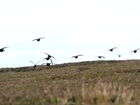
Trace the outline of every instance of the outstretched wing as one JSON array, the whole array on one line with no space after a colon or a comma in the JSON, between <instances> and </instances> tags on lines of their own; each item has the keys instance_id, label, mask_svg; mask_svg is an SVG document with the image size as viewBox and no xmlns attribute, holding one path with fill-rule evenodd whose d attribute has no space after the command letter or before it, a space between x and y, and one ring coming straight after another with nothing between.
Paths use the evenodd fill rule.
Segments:
<instances>
[{"instance_id":1,"label":"outstretched wing","mask_svg":"<svg viewBox=\"0 0 140 105\"><path fill-rule=\"evenodd\" d=\"M45 57L42 62L46 59Z\"/></svg>"},{"instance_id":2,"label":"outstretched wing","mask_svg":"<svg viewBox=\"0 0 140 105\"><path fill-rule=\"evenodd\" d=\"M9 48L7 47L2 47L4 48L0 48L2 49Z\"/></svg>"},{"instance_id":3,"label":"outstretched wing","mask_svg":"<svg viewBox=\"0 0 140 105\"><path fill-rule=\"evenodd\" d=\"M29 61L35 65L34 62L33 63L30 59Z\"/></svg>"},{"instance_id":4,"label":"outstretched wing","mask_svg":"<svg viewBox=\"0 0 140 105\"><path fill-rule=\"evenodd\" d=\"M140 48L139 48L135 50L140 50Z\"/></svg>"},{"instance_id":5,"label":"outstretched wing","mask_svg":"<svg viewBox=\"0 0 140 105\"><path fill-rule=\"evenodd\" d=\"M49 55L48 53L42 52L43 53Z\"/></svg>"},{"instance_id":6,"label":"outstretched wing","mask_svg":"<svg viewBox=\"0 0 140 105\"><path fill-rule=\"evenodd\" d=\"M53 64L53 62L51 58L50 61L51 59L51 64Z\"/></svg>"},{"instance_id":7,"label":"outstretched wing","mask_svg":"<svg viewBox=\"0 0 140 105\"><path fill-rule=\"evenodd\" d=\"M112 50L113 49L117 49L117 47L114 47L109 49L105 52Z\"/></svg>"},{"instance_id":8,"label":"outstretched wing","mask_svg":"<svg viewBox=\"0 0 140 105\"><path fill-rule=\"evenodd\" d=\"M47 53L43 52L43 53L48 55L49 56L50 56L55 59L56 59L54 56L50 55Z\"/></svg>"},{"instance_id":9,"label":"outstretched wing","mask_svg":"<svg viewBox=\"0 0 140 105\"><path fill-rule=\"evenodd\" d=\"M81 53L80 55L76 55L79 56L83 56Z\"/></svg>"},{"instance_id":10,"label":"outstretched wing","mask_svg":"<svg viewBox=\"0 0 140 105\"><path fill-rule=\"evenodd\" d=\"M100 56L98 57L105 58L104 56Z\"/></svg>"},{"instance_id":11,"label":"outstretched wing","mask_svg":"<svg viewBox=\"0 0 140 105\"><path fill-rule=\"evenodd\" d=\"M33 39L32 41L39 40L37 39Z\"/></svg>"},{"instance_id":12,"label":"outstretched wing","mask_svg":"<svg viewBox=\"0 0 140 105\"><path fill-rule=\"evenodd\" d=\"M44 39L46 37L39 37L41 38L37 38L40 39Z\"/></svg>"},{"instance_id":13,"label":"outstretched wing","mask_svg":"<svg viewBox=\"0 0 140 105\"><path fill-rule=\"evenodd\" d=\"M35 64L37 65L40 61L39 61Z\"/></svg>"},{"instance_id":14,"label":"outstretched wing","mask_svg":"<svg viewBox=\"0 0 140 105\"><path fill-rule=\"evenodd\" d=\"M70 58L75 58L77 56L73 56Z\"/></svg>"},{"instance_id":15,"label":"outstretched wing","mask_svg":"<svg viewBox=\"0 0 140 105\"><path fill-rule=\"evenodd\" d=\"M114 48L110 48L113 49L117 49L117 47L112 47Z\"/></svg>"},{"instance_id":16,"label":"outstretched wing","mask_svg":"<svg viewBox=\"0 0 140 105\"><path fill-rule=\"evenodd\" d=\"M39 40L40 39L44 39L46 37L41 37L39 38L34 39L31 41Z\"/></svg>"},{"instance_id":17,"label":"outstretched wing","mask_svg":"<svg viewBox=\"0 0 140 105\"><path fill-rule=\"evenodd\" d=\"M133 50L128 53L129 54L135 51L136 50Z\"/></svg>"},{"instance_id":18,"label":"outstretched wing","mask_svg":"<svg viewBox=\"0 0 140 105\"><path fill-rule=\"evenodd\" d=\"M51 56L51 57L55 59L55 57Z\"/></svg>"}]
</instances>

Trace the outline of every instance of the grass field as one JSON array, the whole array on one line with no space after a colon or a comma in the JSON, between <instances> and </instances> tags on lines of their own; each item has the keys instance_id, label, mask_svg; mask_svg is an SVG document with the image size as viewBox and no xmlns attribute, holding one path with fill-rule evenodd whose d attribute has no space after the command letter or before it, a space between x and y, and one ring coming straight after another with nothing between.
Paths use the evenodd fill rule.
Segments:
<instances>
[{"instance_id":1,"label":"grass field","mask_svg":"<svg viewBox=\"0 0 140 105\"><path fill-rule=\"evenodd\" d=\"M57 65L47 66L43 65L36 68L31 67L11 68L0 68L0 105L140 105L140 60L135 60L115 61L111 61L91 61L75 63L69 63Z\"/></svg>"}]
</instances>

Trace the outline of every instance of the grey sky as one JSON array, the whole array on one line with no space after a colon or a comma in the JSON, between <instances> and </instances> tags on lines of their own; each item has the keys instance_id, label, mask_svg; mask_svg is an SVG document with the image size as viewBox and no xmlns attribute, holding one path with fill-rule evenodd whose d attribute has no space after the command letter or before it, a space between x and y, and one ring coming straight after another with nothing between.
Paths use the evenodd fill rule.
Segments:
<instances>
[{"instance_id":1,"label":"grey sky","mask_svg":"<svg viewBox=\"0 0 140 105\"><path fill-rule=\"evenodd\" d=\"M0 67L12 67L27 66L32 65L29 60L36 62L40 60L42 62L44 57L47 57L41 52L46 52L56 57L56 60L54 60L54 63L59 63L74 62L82 61L99 60L94 56L101 55L106 56L106 59L139 59L140 50L137 54L133 54L135 53L127 54L132 50L136 49L140 47L139 43L140 35L140 0L116 0L118 1L110 0L26 0L22 1L18 0L4 0L0 2L0 37L0 48L8 46L3 53L0 53ZM79 54L85 55L78 58L80 59L70 59L70 57ZM32 42L32 40L41 37L46 37L39 42ZM119 47L111 53L106 51L113 47ZM116 54L122 54L125 58L118 58Z\"/></svg>"}]
</instances>

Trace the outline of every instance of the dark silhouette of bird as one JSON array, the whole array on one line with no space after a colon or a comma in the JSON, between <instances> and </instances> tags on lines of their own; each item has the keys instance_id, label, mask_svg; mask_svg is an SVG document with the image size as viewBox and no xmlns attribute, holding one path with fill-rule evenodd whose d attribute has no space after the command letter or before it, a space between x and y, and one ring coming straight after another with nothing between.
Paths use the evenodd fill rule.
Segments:
<instances>
[{"instance_id":1,"label":"dark silhouette of bird","mask_svg":"<svg viewBox=\"0 0 140 105\"><path fill-rule=\"evenodd\" d=\"M43 53L48 55L49 56L43 59L49 60L50 58L54 58L54 59L56 58L51 55L47 53L43 52Z\"/></svg>"},{"instance_id":2,"label":"dark silhouette of bird","mask_svg":"<svg viewBox=\"0 0 140 105\"><path fill-rule=\"evenodd\" d=\"M52 64L53 66L53 62L51 58L49 59L51 62L50 63L46 62L48 63L44 63L42 64L47 64L45 65L50 66ZM45 57L43 61L46 59ZM49 60L47 60L47 61L48 61Z\"/></svg>"},{"instance_id":3,"label":"dark silhouette of bird","mask_svg":"<svg viewBox=\"0 0 140 105\"><path fill-rule=\"evenodd\" d=\"M47 66L50 66L50 63L46 63Z\"/></svg>"},{"instance_id":4,"label":"dark silhouette of bird","mask_svg":"<svg viewBox=\"0 0 140 105\"><path fill-rule=\"evenodd\" d=\"M122 55L118 54L117 53L118 57L124 57Z\"/></svg>"},{"instance_id":5,"label":"dark silhouette of bird","mask_svg":"<svg viewBox=\"0 0 140 105\"><path fill-rule=\"evenodd\" d=\"M131 52L137 53L138 50L140 50L140 48L133 50L128 53L132 53Z\"/></svg>"},{"instance_id":6,"label":"dark silhouette of bird","mask_svg":"<svg viewBox=\"0 0 140 105\"><path fill-rule=\"evenodd\" d=\"M50 63L46 62L48 63L42 63L45 64L46 66L50 66L52 64Z\"/></svg>"},{"instance_id":7,"label":"dark silhouette of bird","mask_svg":"<svg viewBox=\"0 0 140 105\"><path fill-rule=\"evenodd\" d=\"M118 57L121 57L121 55L118 55Z\"/></svg>"},{"instance_id":8,"label":"dark silhouette of bird","mask_svg":"<svg viewBox=\"0 0 140 105\"><path fill-rule=\"evenodd\" d=\"M52 64L48 63L42 63L42 65L46 64L44 65L49 66Z\"/></svg>"},{"instance_id":9,"label":"dark silhouette of bird","mask_svg":"<svg viewBox=\"0 0 140 105\"><path fill-rule=\"evenodd\" d=\"M4 47L0 49L0 52L4 52L5 50L4 49L9 47Z\"/></svg>"},{"instance_id":10,"label":"dark silhouette of bird","mask_svg":"<svg viewBox=\"0 0 140 105\"><path fill-rule=\"evenodd\" d=\"M77 55L70 57L72 58L76 58L76 59L80 56L84 56L80 54L81 55Z\"/></svg>"},{"instance_id":11,"label":"dark silhouette of bird","mask_svg":"<svg viewBox=\"0 0 140 105\"><path fill-rule=\"evenodd\" d=\"M35 40L39 42L40 40L46 38L44 37L39 37L41 38L34 39L31 41L35 41Z\"/></svg>"},{"instance_id":12,"label":"dark silhouette of bird","mask_svg":"<svg viewBox=\"0 0 140 105\"><path fill-rule=\"evenodd\" d=\"M46 64L44 65L49 66L52 64L48 63L44 63L42 65Z\"/></svg>"},{"instance_id":13,"label":"dark silhouette of bird","mask_svg":"<svg viewBox=\"0 0 140 105\"><path fill-rule=\"evenodd\" d=\"M102 56L95 56L99 58L99 59L104 58L106 57Z\"/></svg>"},{"instance_id":14,"label":"dark silhouette of bird","mask_svg":"<svg viewBox=\"0 0 140 105\"><path fill-rule=\"evenodd\" d=\"M112 52L114 49L117 49L117 47L114 47L107 50L108 51Z\"/></svg>"},{"instance_id":15,"label":"dark silhouette of bird","mask_svg":"<svg viewBox=\"0 0 140 105\"><path fill-rule=\"evenodd\" d=\"M39 61L35 64L34 62L30 60L30 62L34 64L34 68L38 66L36 65L41 61Z\"/></svg>"}]
</instances>

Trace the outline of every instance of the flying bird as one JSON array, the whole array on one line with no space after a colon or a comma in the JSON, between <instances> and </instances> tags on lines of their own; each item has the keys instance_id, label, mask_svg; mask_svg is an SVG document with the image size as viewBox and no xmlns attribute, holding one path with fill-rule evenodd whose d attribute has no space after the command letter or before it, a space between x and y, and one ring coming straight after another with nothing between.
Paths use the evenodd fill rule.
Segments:
<instances>
[{"instance_id":1,"label":"flying bird","mask_svg":"<svg viewBox=\"0 0 140 105\"><path fill-rule=\"evenodd\" d=\"M140 50L140 48L133 50L128 53L132 53L131 52L137 53L138 50Z\"/></svg>"},{"instance_id":2,"label":"flying bird","mask_svg":"<svg viewBox=\"0 0 140 105\"><path fill-rule=\"evenodd\" d=\"M112 52L114 49L117 49L117 47L114 47L107 50L108 51Z\"/></svg>"},{"instance_id":3,"label":"flying bird","mask_svg":"<svg viewBox=\"0 0 140 105\"><path fill-rule=\"evenodd\" d=\"M80 56L84 56L80 54L81 55L77 55L70 57L72 58L76 58L76 59Z\"/></svg>"},{"instance_id":4,"label":"flying bird","mask_svg":"<svg viewBox=\"0 0 140 105\"><path fill-rule=\"evenodd\" d=\"M104 58L106 57L102 56L95 56L99 58L99 59Z\"/></svg>"},{"instance_id":5,"label":"flying bird","mask_svg":"<svg viewBox=\"0 0 140 105\"><path fill-rule=\"evenodd\" d=\"M35 64L34 62L30 60L30 62L34 64L34 68L38 66L36 65L41 61L39 61Z\"/></svg>"},{"instance_id":6,"label":"flying bird","mask_svg":"<svg viewBox=\"0 0 140 105\"><path fill-rule=\"evenodd\" d=\"M118 54L117 53L118 57L124 57L122 55Z\"/></svg>"},{"instance_id":7,"label":"flying bird","mask_svg":"<svg viewBox=\"0 0 140 105\"><path fill-rule=\"evenodd\" d=\"M44 37L39 37L41 38L34 39L31 41L35 41L35 40L39 42L40 40L46 38Z\"/></svg>"},{"instance_id":8,"label":"flying bird","mask_svg":"<svg viewBox=\"0 0 140 105\"><path fill-rule=\"evenodd\" d=\"M4 52L5 50L4 49L9 47L4 47L0 49L0 52Z\"/></svg>"},{"instance_id":9,"label":"flying bird","mask_svg":"<svg viewBox=\"0 0 140 105\"><path fill-rule=\"evenodd\" d=\"M49 56L43 59L49 60L50 58L54 58L54 59L56 58L51 55L47 53L43 52L43 53L48 55Z\"/></svg>"},{"instance_id":10,"label":"flying bird","mask_svg":"<svg viewBox=\"0 0 140 105\"><path fill-rule=\"evenodd\" d=\"M48 63L44 63L42 64L47 64L45 65L50 66L52 64L53 66L53 62L52 59L48 59L52 61L50 63L46 62Z\"/></svg>"}]
</instances>

